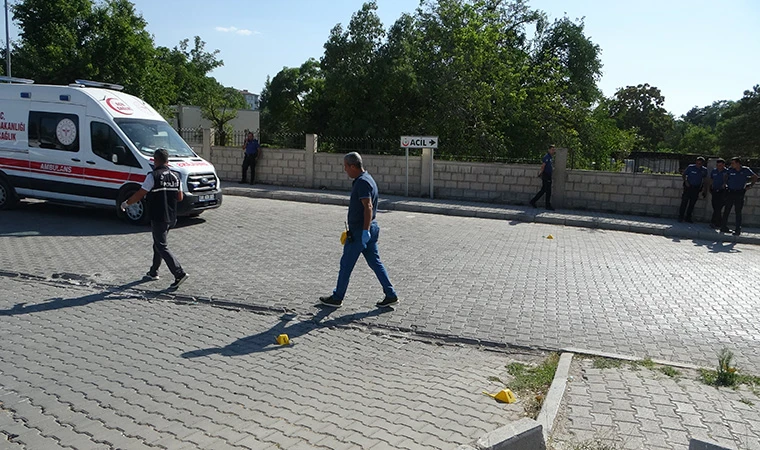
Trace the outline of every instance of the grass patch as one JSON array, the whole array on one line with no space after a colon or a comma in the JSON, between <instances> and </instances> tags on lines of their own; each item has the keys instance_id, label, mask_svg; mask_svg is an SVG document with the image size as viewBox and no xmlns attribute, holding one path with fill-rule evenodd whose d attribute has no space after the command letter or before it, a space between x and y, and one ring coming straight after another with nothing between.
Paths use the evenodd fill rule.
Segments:
<instances>
[{"instance_id":1,"label":"grass patch","mask_svg":"<svg viewBox=\"0 0 760 450\"><path fill-rule=\"evenodd\" d=\"M618 368L622 367L623 361L621 360L614 359L602 357L595 357L593 360L593 367L597 369L605 369Z\"/></svg>"},{"instance_id":2,"label":"grass patch","mask_svg":"<svg viewBox=\"0 0 760 450\"><path fill-rule=\"evenodd\" d=\"M750 406L754 406L754 403L750 400L745 398L741 398L740 401L741 402Z\"/></svg>"},{"instance_id":3,"label":"grass patch","mask_svg":"<svg viewBox=\"0 0 760 450\"><path fill-rule=\"evenodd\" d=\"M512 376L512 380L506 385L516 394L525 398L524 408L527 416L535 419L540 411L544 399L552 383L558 364L560 357L558 353L551 353L539 366L528 366L524 364L516 362L510 364L506 366L507 372Z\"/></svg>"},{"instance_id":4,"label":"grass patch","mask_svg":"<svg viewBox=\"0 0 760 450\"><path fill-rule=\"evenodd\" d=\"M668 366L663 366L659 368L661 372L670 377L673 378L677 377L681 375L680 371L672 367Z\"/></svg>"}]
</instances>

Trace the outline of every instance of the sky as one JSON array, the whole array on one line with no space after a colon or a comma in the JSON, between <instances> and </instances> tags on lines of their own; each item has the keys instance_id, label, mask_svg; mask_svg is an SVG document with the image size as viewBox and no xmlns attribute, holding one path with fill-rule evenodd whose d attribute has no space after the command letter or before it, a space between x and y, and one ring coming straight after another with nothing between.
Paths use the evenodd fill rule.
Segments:
<instances>
[{"instance_id":1,"label":"sky","mask_svg":"<svg viewBox=\"0 0 760 450\"><path fill-rule=\"evenodd\" d=\"M570 19L584 18L586 36L601 48L602 74L599 86L608 98L622 87L647 83L660 89L665 98L665 108L678 117L694 107L708 106L717 100L739 100L745 91L760 83L760 0L529 0L530 7L544 11L552 20L567 15ZM217 0L213 2L194 0L131 0L148 23L148 31L153 35L156 45L174 47L183 39L198 35L205 41L207 50L220 50L219 57L225 64L210 74L225 85L260 93L268 76L273 78L283 67L298 67L309 58L320 59L331 29L337 24L347 25L353 13L361 8L364 0ZM377 0L378 14L387 30L403 13L414 13L420 0ZM16 34L11 26L11 39Z\"/></svg>"}]
</instances>

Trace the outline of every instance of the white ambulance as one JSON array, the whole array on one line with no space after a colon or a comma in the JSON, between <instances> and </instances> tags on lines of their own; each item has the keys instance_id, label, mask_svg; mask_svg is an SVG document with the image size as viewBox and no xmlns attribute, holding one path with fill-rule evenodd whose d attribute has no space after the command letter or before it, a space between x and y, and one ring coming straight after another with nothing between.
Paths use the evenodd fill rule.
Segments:
<instances>
[{"instance_id":1,"label":"white ambulance","mask_svg":"<svg viewBox=\"0 0 760 450\"><path fill-rule=\"evenodd\" d=\"M221 205L223 197L219 180L213 165L199 157L163 118L149 105L139 98L120 92L121 86L82 80L66 86L32 84L31 80L0 77L0 81L11 82L0 86L0 210L11 207L20 199L26 197L73 205L115 208L119 215L135 225L149 221L145 200L132 206L123 214L117 206L137 191L152 167L152 155L156 149L163 148L169 152L169 167L180 176L185 199L178 205L178 216L193 216Z\"/></svg>"}]
</instances>

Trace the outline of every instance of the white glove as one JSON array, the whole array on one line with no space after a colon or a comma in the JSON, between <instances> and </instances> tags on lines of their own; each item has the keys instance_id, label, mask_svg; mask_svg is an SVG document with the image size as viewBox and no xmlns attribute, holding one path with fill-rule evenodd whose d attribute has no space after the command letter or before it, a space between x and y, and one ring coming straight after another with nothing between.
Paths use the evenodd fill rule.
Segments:
<instances>
[{"instance_id":1,"label":"white glove","mask_svg":"<svg viewBox=\"0 0 760 450\"><path fill-rule=\"evenodd\" d=\"M120 206L122 211L126 211L126 210L129 206L126 200L123 202L122 202Z\"/></svg>"}]
</instances>

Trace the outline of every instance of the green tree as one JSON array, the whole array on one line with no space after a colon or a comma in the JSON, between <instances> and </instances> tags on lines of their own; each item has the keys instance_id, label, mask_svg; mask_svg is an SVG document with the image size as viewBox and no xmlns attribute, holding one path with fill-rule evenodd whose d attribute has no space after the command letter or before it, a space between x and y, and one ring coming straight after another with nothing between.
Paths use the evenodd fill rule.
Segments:
<instances>
[{"instance_id":1,"label":"green tree","mask_svg":"<svg viewBox=\"0 0 760 450\"><path fill-rule=\"evenodd\" d=\"M659 89L648 84L642 84L635 86L629 86L619 89L611 100L607 102L609 116L614 118L621 129L628 130L635 130L637 135L635 150L642 151L646 150L653 151L657 148L658 144L663 141L667 132L673 128L673 119L665 109L663 105L665 100Z\"/></svg>"},{"instance_id":2,"label":"green tree","mask_svg":"<svg viewBox=\"0 0 760 450\"><path fill-rule=\"evenodd\" d=\"M216 136L215 145L227 146L230 142L229 130L227 126L228 122L237 117L237 110L246 108L246 103L244 98L240 92L233 88L225 87L219 84L215 79L211 78L207 80L207 85L204 90L206 94L204 101L200 104L202 111L202 116L211 121Z\"/></svg>"},{"instance_id":3,"label":"green tree","mask_svg":"<svg viewBox=\"0 0 760 450\"><path fill-rule=\"evenodd\" d=\"M753 157L760 157L760 111L760 85L756 85L750 90L746 90L743 97L724 112L717 128L721 153L727 157L739 155Z\"/></svg>"},{"instance_id":4,"label":"green tree","mask_svg":"<svg viewBox=\"0 0 760 450\"><path fill-rule=\"evenodd\" d=\"M322 125L316 120L324 88L324 79L319 68L319 64L315 59L310 59L299 68L284 68L271 80L267 80L261 95L261 127L271 133L291 132L304 133L322 133Z\"/></svg>"}]
</instances>

